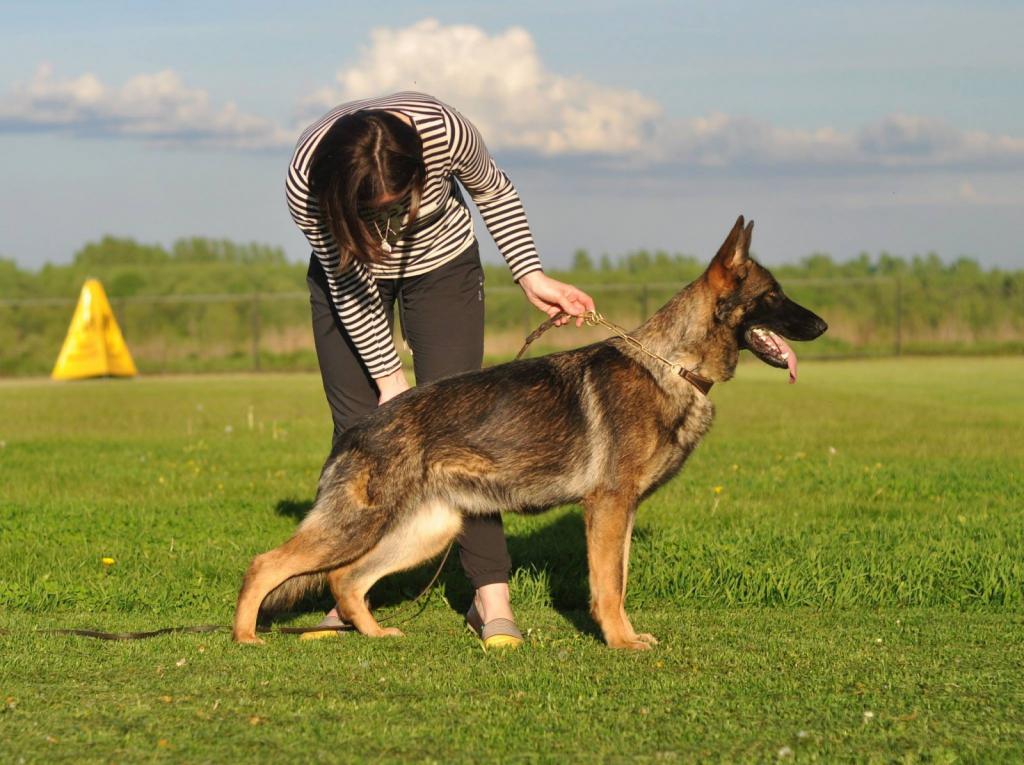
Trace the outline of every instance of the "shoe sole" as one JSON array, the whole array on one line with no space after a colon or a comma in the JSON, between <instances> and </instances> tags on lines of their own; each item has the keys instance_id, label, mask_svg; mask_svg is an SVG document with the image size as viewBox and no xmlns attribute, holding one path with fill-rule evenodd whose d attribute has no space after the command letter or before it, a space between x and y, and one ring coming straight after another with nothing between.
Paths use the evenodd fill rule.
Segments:
<instances>
[{"instance_id":1,"label":"shoe sole","mask_svg":"<svg viewBox=\"0 0 1024 765\"><path fill-rule=\"evenodd\" d=\"M322 630L302 633L299 637L299 641L310 641L341 637L341 630Z\"/></svg>"}]
</instances>

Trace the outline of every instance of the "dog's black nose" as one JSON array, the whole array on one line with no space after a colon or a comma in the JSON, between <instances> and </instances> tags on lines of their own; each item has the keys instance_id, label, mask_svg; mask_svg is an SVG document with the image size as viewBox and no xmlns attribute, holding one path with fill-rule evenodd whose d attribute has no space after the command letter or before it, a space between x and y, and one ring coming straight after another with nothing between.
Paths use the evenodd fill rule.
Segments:
<instances>
[{"instance_id":1,"label":"dog's black nose","mask_svg":"<svg viewBox=\"0 0 1024 765\"><path fill-rule=\"evenodd\" d=\"M827 323L818 316L816 327L816 336L820 336L822 334L827 331L828 327Z\"/></svg>"}]
</instances>

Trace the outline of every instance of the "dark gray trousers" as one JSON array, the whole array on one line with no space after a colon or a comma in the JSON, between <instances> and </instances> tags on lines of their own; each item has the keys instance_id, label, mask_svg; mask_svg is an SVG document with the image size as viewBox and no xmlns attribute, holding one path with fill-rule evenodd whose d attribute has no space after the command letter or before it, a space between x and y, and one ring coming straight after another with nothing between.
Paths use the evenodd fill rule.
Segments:
<instances>
[{"instance_id":1,"label":"dark gray trousers","mask_svg":"<svg viewBox=\"0 0 1024 765\"><path fill-rule=\"evenodd\" d=\"M481 369L483 354L483 275L478 248L475 243L456 258L433 271L418 276L378 280L378 287L388 320L393 324L394 307L397 302L403 333L412 351L416 383L425 383L453 374ZM310 290L314 340L324 387L334 424L332 453L342 433L361 417L377 408L378 392L373 380L341 325L331 302L325 274L317 258L312 256L306 280ZM466 517L459 539L461 565L474 588L494 583L507 582L511 565L500 514Z\"/></svg>"}]
</instances>

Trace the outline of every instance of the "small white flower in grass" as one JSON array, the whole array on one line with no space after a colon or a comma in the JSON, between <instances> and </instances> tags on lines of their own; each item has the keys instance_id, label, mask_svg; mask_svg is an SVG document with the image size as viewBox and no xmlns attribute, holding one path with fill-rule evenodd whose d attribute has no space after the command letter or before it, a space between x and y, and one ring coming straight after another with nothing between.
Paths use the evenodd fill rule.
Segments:
<instances>
[{"instance_id":1,"label":"small white flower in grass","mask_svg":"<svg viewBox=\"0 0 1024 765\"><path fill-rule=\"evenodd\" d=\"M186 666L184 665L188 662L186 658L181 658L174 664L178 667Z\"/></svg>"},{"instance_id":2,"label":"small white flower in grass","mask_svg":"<svg viewBox=\"0 0 1024 765\"><path fill-rule=\"evenodd\" d=\"M883 643L883 639L879 637L875 639L875 643L878 645L880 645Z\"/></svg>"},{"instance_id":3,"label":"small white flower in grass","mask_svg":"<svg viewBox=\"0 0 1024 765\"><path fill-rule=\"evenodd\" d=\"M828 448L828 452L830 456L834 456L838 453L837 452L836 448L833 446L829 446Z\"/></svg>"},{"instance_id":4,"label":"small white flower in grass","mask_svg":"<svg viewBox=\"0 0 1024 765\"><path fill-rule=\"evenodd\" d=\"M224 431L226 434L230 434L233 432L233 428L231 425L227 425L226 427L225 425Z\"/></svg>"},{"instance_id":5,"label":"small white flower in grass","mask_svg":"<svg viewBox=\"0 0 1024 765\"><path fill-rule=\"evenodd\" d=\"M6 441L4 440L0 440L0 449L2 449L6 447Z\"/></svg>"},{"instance_id":6,"label":"small white flower in grass","mask_svg":"<svg viewBox=\"0 0 1024 765\"><path fill-rule=\"evenodd\" d=\"M869 710L863 711L863 721L866 723L870 722L875 717L875 713Z\"/></svg>"},{"instance_id":7,"label":"small white flower in grass","mask_svg":"<svg viewBox=\"0 0 1024 765\"><path fill-rule=\"evenodd\" d=\"M788 746L784 746L779 749L777 754L779 759L791 758L794 754L793 750Z\"/></svg>"},{"instance_id":8,"label":"small white flower in grass","mask_svg":"<svg viewBox=\"0 0 1024 765\"><path fill-rule=\"evenodd\" d=\"M797 735L797 738L803 740L809 737L810 734L805 730L799 730L796 735Z\"/></svg>"}]
</instances>

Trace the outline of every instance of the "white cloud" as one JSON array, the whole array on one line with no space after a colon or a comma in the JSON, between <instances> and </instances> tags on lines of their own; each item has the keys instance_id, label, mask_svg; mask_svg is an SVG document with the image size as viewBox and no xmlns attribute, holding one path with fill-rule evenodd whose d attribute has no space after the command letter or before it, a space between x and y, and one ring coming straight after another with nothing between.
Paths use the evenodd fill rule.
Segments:
<instances>
[{"instance_id":1,"label":"white cloud","mask_svg":"<svg viewBox=\"0 0 1024 765\"><path fill-rule=\"evenodd\" d=\"M634 91L605 87L582 78L556 74L545 69L529 32L516 26L492 35L473 25L445 26L430 18L401 29L374 29L369 46L355 63L337 72L336 85L319 90L303 101L303 116L311 118L341 102L409 89L430 93L451 104L475 122L491 148L518 150L544 155L591 154L617 155L644 152L647 136L663 111L657 102Z\"/></svg>"},{"instance_id":2,"label":"white cloud","mask_svg":"<svg viewBox=\"0 0 1024 765\"><path fill-rule=\"evenodd\" d=\"M748 167L846 163L852 158L854 141L851 136L827 127L811 131L782 128L762 121L717 113L704 117L685 119L667 120L658 126L651 155L659 162L704 167Z\"/></svg>"},{"instance_id":3,"label":"white cloud","mask_svg":"<svg viewBox=\"0 0 1024 765\"><path fill-rule=\"evenodd\" d=\"M892 167L945 167L959 165L997 167L1005 163L1021 163L1024 159L1024 138L995 135L981 131L962 131L941 120L934 118L895 114L860 130L857 135L857 146L865 160L876 159L881 164Z\"/></svg>"},{"instance_id":4,"label":"white cloud","mask_svg":"<svg viewBox=\"0 0 1024 765\"><path fill-rule=\"evenodd\" d=\"M58 80L49 66L41 66L33 78L0 99L0 132L51 131L80 136L132 137L163 145L197 145L246 150L289 149L304 125L340 102L410 89L432 93L459 109L477 124L491 149L536 156L547 162L571 157L590 166L639 173L700 167L732 172L834 172L930 169L978 170L1024 167L1024 138L961 130L937 118L892 114L857 130L787 128L746 116L719 114L687 118L669 117L657 101L634 90L604 86L579 76L551 72L544 64L529 32L516 26L493 34L473 25L446 25L428 18L405 28L379 28L370 33L369 44L326 85L298 102L298 122L286 127L271 119L240 112L232 102L216 107L205 90L187 87L173 70L135 76L119 87L111 87L90 74Z\"/></svg>"},{"instance_id":5,"label":"white cloud","mask_svg":"<svg viewBox=\"0 0 1024 765\"><path fill-rule=\"evenodd\" d=\"M842 131L827 127L811 130L788 129L745 117L714 114L708 117L665 121L658 126L653 155L658 161L689 166L730 168L855 169L998 168L1024 165L1024 139L973 131L962 131L939 119L896 114L854 131Z\"/></svg>"},{"instance_id":6,"label":"white cloud","mask_svg":"<svg viewBox=\"0 0 1024 765\"><path fill-rule=\"evenodd\" d=\"M429 18L404 28L377 28L355 62L337 72L334 85L321 88L300 103L301 118L308 121L341 102L409 89L431 93L456 107L474 121L492 149L521 151L546 157L598 155L617 168L700 167L742 170L761 169L894 169L1024 165L1024 139L960 130L938 119L896 114L852 132L826 126L811 130L789 129L748 117L717 114L685 119L667 117L658 102L634 90L606 87L577 76L567 76L547 70L528 31L516 26L492 35L474 25L444 25Z\"/></svg>"},{"instance_id":7,"label":"white cloud","mask_svg":"<svg viewBox=\"0 0 1024 765\"><path fill-rule=\"evenodd\" d=\"M9 96L0 101L0 132L52 131L82 136L114 136L138 138L165 145L184 144L246 149L260 149L290 145L295 137L268 119L243 113L231 102L215 108L206 91L187 87L172 70L134 76L119 88L108 87L91 73L70 79L57 79L50 65L42 64L29 82L17 85Z\"/></svg>"}]
</instances>

